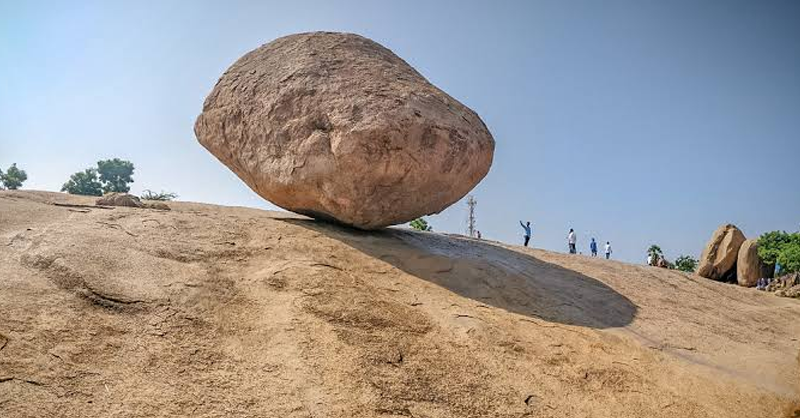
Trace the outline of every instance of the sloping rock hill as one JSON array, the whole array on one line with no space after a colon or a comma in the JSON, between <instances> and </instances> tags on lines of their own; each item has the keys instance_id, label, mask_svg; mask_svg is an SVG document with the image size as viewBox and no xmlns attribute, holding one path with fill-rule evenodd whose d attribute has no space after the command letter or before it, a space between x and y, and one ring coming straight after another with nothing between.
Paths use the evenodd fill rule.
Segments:
<instances>
[{"instance_id":1,"label":"sloping rock hill","mask_svg":"<svg viewBox=\"0 0 800 418\"><path fill-rule=\"evenodd\" d=\"M797 417L800 388L800 302L672 271L509 246L500 243L398 229L366 233L311 221L285 213L190 203L173 203L171 212L134 208L107 209L57 206L52 203L92 204L93 199L41 192L0 192L0 417L462 417Z\"/></svg>"}]
</instances>

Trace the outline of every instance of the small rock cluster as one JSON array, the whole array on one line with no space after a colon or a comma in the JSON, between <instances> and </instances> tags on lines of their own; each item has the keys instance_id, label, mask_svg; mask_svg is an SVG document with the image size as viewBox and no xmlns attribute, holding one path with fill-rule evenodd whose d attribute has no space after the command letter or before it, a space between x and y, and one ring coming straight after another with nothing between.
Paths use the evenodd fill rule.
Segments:
<instances>
[{"instance_id":1,"label":"small rock cluster","mask_svg":"<svg viewBox=\"0 0 800 418\"><path fill-rule=\"evenodd\" d=\"M800 298L800 273L793 273L775 279L769 282L769 283L764 290L772 292L779 296L794 298Z\"/></svg>"},{"instance_id":2,"label":"small rock cluster","mask_svg":"<svg viewBox=\"0 0 800 418\"><path fill-rule=\"evenodd\" d=\"M763 262L758 255L757 239L747 239L737 227L731 224L723 224L713 234L710 240L706 245L700 258L697 275L714 280L737 283L742 286L749 287L755 286L760 278L771 277L774 267Z\"/></svg>"},{"instance_id":3,"label":"small rock cluster","mask_svg":"<svg viewBox=\"0 0 800 418\"><path fill-rule=\"evenodd\" d=\"M139 197L126 193L121 193L113 192L111 193L107 193L96 201L96 205L103 206L118 206L129 207L144 208L169 211L170 207L165 203L157 201L152 201L142 202Z\"/></svg>"}]
</instances>

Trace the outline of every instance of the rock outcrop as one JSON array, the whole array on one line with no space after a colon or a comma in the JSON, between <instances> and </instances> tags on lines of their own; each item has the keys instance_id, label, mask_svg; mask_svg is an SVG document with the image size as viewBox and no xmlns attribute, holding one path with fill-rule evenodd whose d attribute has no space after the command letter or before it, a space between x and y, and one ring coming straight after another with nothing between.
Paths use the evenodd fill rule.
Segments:
<instances>
[{"instance_id":1,"label":"rock outcrop","mask_svg":"<svg viewBox=\"0 0 800 418\"><path fill-rule=\"evenodd\" d=\"M700 258L697 273L700 276L715 280L720 280L732 276L732 270L736 265L739 249L746 239L743 233L735 226L731 224L726 224L720 226L713 234L711 239L706 245Z\"/></svg>"},{"instance_id":2,"label":"rock outcrop","mask_svg":"<svg viewBox=\"0 0 800 418\"><path fill-rule=\"evenodd\" d=\"M775 292L776 295L781 296L795 298L800 298L800 273L792 273L773 279L765 289L770 292Z\"/></svg>"},{"instance_id":3,"label":"rock outcrop","mask_svg":"<svg viewBox=\"0 0 800 418\"><path fill-rule=\"evenodd\" d=\"M172 209L167 205L167 204L160 201L145 201L143 204L145 208L157 210L168 211Z\"/></svg>"},{"instance_id":4,"label":"rock outcrop","mask_svg":"<svg viewBox=\"0 0 800 418\"><path fill-rule=\"evenodd\" d=\"M108 193L103 196L96 201L96 205L109 206L143 207L143 204L137 196L126 193L122 193L112 192L113 193Z\"/></svg>"},{"instance_id":5,"label":"rock outcrop","mask_svg":"<svg viewBox=\"0 0 800 418\"><path fill-rule=\"evenodd\" d=\"M757 239L747 239L742 244L739 250L736 266L737 266L737 280L739 285L747 287L754 287L759 279L765 277L766 267L759 256L757 250Z\"/></svg>"},{"instance_id":6,"label":"rock outcrop","mask_svg":"<svg viewBox=\"0 0 800 418\"><path fill-rule=\"evenodd\" d=\"M596 260L457 236L392 229L368 234L257 209L172 201L169 213L121 208L75 213L72 208L92 205L96 198L60 193L0 190L0 417L117 418L317 417L540 418L570 417L727 418L791 417L800 403L798 353L800 346L800 303L735 286L681 279L670 270L640 268L612 260Z\"/></svg>"},{"instance_id":7,"label":"rock outcrop","mask_svg":"<svg viewBox=\"0 0 800 418\"><path fill-rule=\"evenodd\" d=\"M405 222L427 214L438 213L464 196L488 173L493 157L494 139L477 114L433 85L392 51L364 37L352 34L318 32L293 35L277 39L244 55L225 72L207 98L195 125L195 133L200 143L234 172L260 196L287 210L364 229L374 229Z\"/></svg>"}]
</instances>

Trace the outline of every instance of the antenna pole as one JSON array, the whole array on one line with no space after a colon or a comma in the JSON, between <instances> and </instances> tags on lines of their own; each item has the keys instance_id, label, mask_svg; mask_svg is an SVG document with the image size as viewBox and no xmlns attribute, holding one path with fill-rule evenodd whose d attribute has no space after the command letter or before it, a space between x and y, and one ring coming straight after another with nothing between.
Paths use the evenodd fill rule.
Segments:
<instances>
[{"instance_id":1,"label":"antenna pole","mask_svg":"<svg viewBox=\"0 0 800 418\"><path fill-rule=\"evenodd\" d=\"M471 195L469 195L467 201L468 208L467 231L469 237L475 237L476 227L476 216L475 211L477 204L477 200Z\"/></svg>"}]
</instances>

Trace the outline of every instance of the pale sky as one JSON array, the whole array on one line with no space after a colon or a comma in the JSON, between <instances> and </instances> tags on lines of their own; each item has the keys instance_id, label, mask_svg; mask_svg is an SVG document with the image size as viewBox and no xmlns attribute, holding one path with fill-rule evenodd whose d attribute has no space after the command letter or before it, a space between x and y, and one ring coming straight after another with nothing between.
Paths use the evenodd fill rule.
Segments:
<instances>
[{"instance_id":1,"label":"pale sky","mask_svg":"<svg viewBox=\"0 0 800 418\"><path fill-rule=\"evenodd\" d=\"M680 254L697 255L718 224L732 221L750 238L774 229L797 230L800 225L800 2L794 1L416 1L391 2L373 1L145 1L49 2L0 0L0 168L15 162L30 175L23 188L58 191L69 175L105 158L122 157L136 164L134 194L146 189L176 191L182 200L272 208L196 142L192 129L204 99L224 70L244 53L278 37L299 32L323 30L359 33L385 45L420 71L430 81L479 113L496 139L496 155L490 173L473 192L478 202L478 227L486 238L512 242L522 241L518 220L531 220L534 226L533 246L565 252L567 229L576 228L580 251L587 252L589 237L612 242L616 258L642 263L648 245L658 243L671 259ZM428 219L437 231L464 232L467 206L462 202Z\"/></svg>"}]
</instances>

